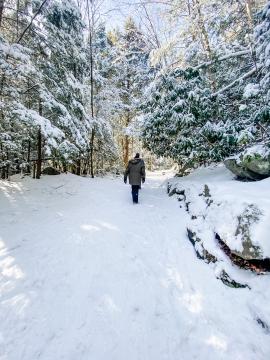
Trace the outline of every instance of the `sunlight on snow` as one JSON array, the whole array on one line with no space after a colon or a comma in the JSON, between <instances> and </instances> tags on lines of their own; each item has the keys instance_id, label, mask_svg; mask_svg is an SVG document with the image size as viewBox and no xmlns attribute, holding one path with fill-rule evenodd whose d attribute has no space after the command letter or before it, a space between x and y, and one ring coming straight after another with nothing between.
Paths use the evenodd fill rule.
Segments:
<instances>
[{"instance_id":1,"label":"sunlight on snow","mask_svg":"<svg viewBox=\"0 0 270 360\"><path fill-rule=\"evenodd\" d=\"M168 277L162 280L162 284L167 288L168 288L170 284L174 284L178 289L183 289L183 283L181 275L177 270L172 268L168 268L166 272Z\"/></svg>"},{"instance_id":2,"label":"sunlight on snow","mask_svg":"<svg viewBox=\"0 0 270 360\"><path fill-rule=\"evenodd\" d=\"M103 312L105 310L106 310L112 313L119 312L120 312L120 308L116 305L113 299L110 295L104 295L102 298L100 303L99 304L99 310Z\"/></svg>"},{"instance_id":3,"label":"sunlight on snow","mask_svg":"<svg viewBox=\"0 0 270 360\"><path fill-rule=\"evenodd\" d=\"M22 185L15 182L9 181L0 181L0 189L3 193L9 200L14 201L14 197L11 194L15 191L17 190L18 192L23 193Z\"/></svg>"},{"instance_id":4,"label":"sunlight on snow","mask_svg":"<svg viewBox=\"0 0 270 360\"><path fill-rule=\"evenodd\" d=\"M119 231L118 227L117 227L114 225L113 224L102 221L95 220L97 221L95 221L99 226L94 225L90 224L85 224L81 225L81 229L85 231L100 231L102 227L103 228L108 229L108 230Z\"/></svg>"},{"instance_id":5,"label":"sunlight on snow","mask_svg":"<svg viewBox=\"0 0 270 360\"><path fill-rule=\"evenodd\" d=\"M0 293L5 294L3 293L8 293L15 288L15 280L23 279L25 275L19 266L15 262L15 258L11 256L6 256L0 262L0 273L3 281L0 287ZM30 301L25 294L20 294L6 300L2 301L2 305L5 307L11 307L15 313L19 316L23 316L24 310L28 305ZM0 255L5 256L7 251L4 243L0 237Z\"/></svg>"},{"instance_id":6,"label":"sunlight on snow","mask_svg":"<svg viewBox=\"0 0 270 360\"><path fill-rule=\"evenodd\" d=\"M181 301L188 310L193 313L200 313L202 310L202 294L198 292L190 294L184 294L183 297L180 298Z\"/></svg>"},{"instance_id":7,"label":"sunlight on snow","mask_svg":"<svg viewBox=\"0 0 270 360\"><path fill-rule=\"evenodd\" d=\"M2 302L3 305L5 306L12 307L12 308L14 312L17 316L23 316L26 308L30 303L30 301L28 297L24 294L19 294L15 296L14 296L11 298Z\"/></svg>"},{"instance_id":8,"label":"sunlight on snow","mask_svg":"<svg viewBox=\"0 0 270 360\"><path fill-rule=\"evenodd\" d=\"M227 342L219 337L214 335L213 335L208 339L207 339L206 343L214 348L218 350L226 351L227 349Z\"/></svg>"},{"instance_id":9,"label":"sunlight on snow","mask_svg":"<svg viewBox=\"0 0 270 360\"><path fill-rule=\"evenodd\" d=\"M119 228L112 224L106 222L100 221L95 221L103 227L110 230L119 231Z\"/></svg>"},{"instance_id":10,"label":"sunlight on snow","mask_svg":"<svg viewBox=\"0 0 270 360\"><path fill-rule=\"evenodd\" d=\"M81 224L81 229L87 231L100 231L100 228L94 225L88 224L83 224L82 226Z\"/></svg>"},{"instance_id":11,"label":"sunlight on snow","mask_svg":"<svg viewBox=\"0 0 270 360\"><path fill-rule=\"evenodd\" d=\"M5 245L4 241L0 237L0 257L2 258L0 261L0 277L1 281L0 286L0 293L1 295L6 294L13 290L14 289L16 285L16 281L25 277L25 275L21 269L16 263L15 265L15 258L7 255L8 250Z\"/></svg>"},{"instance_id":12,"label":"sunlight on snow","mask_svg":"<svg viewBox=\"0 0 270 360\"><path fill-rule=\"evenodd\" d=\"M9 256L6 257L6 258L1 261L0 260L0 265L1 273L2 275L7 277L16 279L20 279L24 277L24 274L18 265L14 264L13 264L15 260L13 257Z\"/></svg>"},{"instance_id":13,"label":"sunlight on snow","mask_svg":"<svg viewBox=\"0 0 270 360\"><path fill-rule=\"evenodd\" d=\"M0 263L0 271L1 275L7 277L16 279L20 279L24 277L24 275L22 271L18 265L14 264L15 260L15 258L11 256L7 256L1 260ZM0 236L0 256L2 257L6 255L8 250L7 249L4 242Z\"/></svg>"},{"instance_id":14,"label":"sunlight on snow","mask_svg":"<svg viewBox=\"0 0 270 360\"><path fill-rule=\"evenodd\" d=\"M5 244L1 237L0 238L0 248L1 252L0 250L0 256L4 255L1 253L5 251L6 251Z\"/></svg>"}]
</instances>

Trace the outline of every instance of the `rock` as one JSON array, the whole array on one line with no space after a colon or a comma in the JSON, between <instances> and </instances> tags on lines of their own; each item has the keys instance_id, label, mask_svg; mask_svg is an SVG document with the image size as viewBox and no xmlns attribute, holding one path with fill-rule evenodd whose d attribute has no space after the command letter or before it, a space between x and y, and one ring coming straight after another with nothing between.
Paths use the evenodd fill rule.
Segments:
<instances>
[{"instance_id":1,"label":"rock","mask_svg":"<svg viewBox=\"0 0 270 360\"><path fill-rule=\"evenodd\" d=\"M236 159L234 158L229 158L224 161L224 163L227 169L237 176L237 178L242 179L247 179L256 181L257 180L261 180L261 176L257 176L256 174L249 170L245 168L238 164Z\"/></svg>"},{"instance_id":2,"label":"rock","mask_svg":"<svg viewBox=\"0 0 270 360\"><path fill-rule=\"evenodd\" d=\"M242 162L245 167L250 171L251 171L256 174L260 175L264 178L265 177L269 177L270 175L270 157L268 156L267 158L263 158L259 155L253 155L255 156L250 156L248 155L244 157Z\"/></svg>"},{"instance_id":3,"label":"rock","mask_svg":"<svg viewBox=\"0 0 270 360\"><path fill-rule=\"evenodd\" d=\"M60 172L56 169L52 167L47 167L43 169L42 174L47 175L60 175Z\"/></svg>"},{"instance_id":4,"label":"rock","mask_svg":"<svg viewBox=\"0 0 270 360\"><path fill-rule=\"evenodd\" d=\"M262 328L266 334L270 334L270 327L265 321L258 317L256 319L257 322Z\"/></svg>"},{"instance_id":5,"label":"rock","mask_svg":"<svg viewBox=\"0 0 270 360\"><path fill-rule=\"evenodd\" d=\"M242 242L243 250L241 251L232 250L232 254L233 253L247 260L254 259L261 259L263 258L261 249L252 242L250 229L251 225L258 222L262 214L258 207L250 203L246 208L242 214L238 218L238 223L235 234L236 237L240 237Z\"/></svg>"},{"instance_id":6,"label":"rock","mask_svg":"<svg viewBox=\"0 0 270 360\"><path fill-rule=\"evenodd\" d=\"M209 198L211 198L211 196L209 187L206 183L204 186L204 189L202 195L204 196L207 206L210 206L213 202L213 200Z\"/></svg>"},{"instance_id":7,"label":"rock","mask_svg":"<svg viewBox=\"0 0 270 360\"><path fill-rule=\"evenodd\" d=\"M259 223L262 214L261 210L257 206L253 204L248 204L242 214L237 217L237 225L234 234L235 240L240 241L242 246L242 250L237 250L231 247L232 243L230 238L226 239L226 234L221 238L218 233L215 234L216 238L219 242L223 249L223 251L229 256L234 258L230 259L237 264L238 262L241 267L246 267L244 263L241 266L241 259L245 261L256 260L262 260L266 261L266 267L267 265L267 259L264 258L262 249L259 246L255 245L252 236L251 228L253 224ZM256 265L255 261L255 263L250 265Z\"/></svg>"},{"instance_id":8,"label":"rock","mask_svg":"<svg viewBox=\"0 0 270 360\"><path fill-rule=\"evenodd\" d=\"M242 284L234 280L229 276L225 270L222 270L222 271L219 277L218 278L226 285L233 288L246 288L250 289L249 285L245 284Z\"/></svg>"},{"instance_id":9,"label":"rock","mask_svg":"<svg viewBox=\"0 0 270 360\"><path fill-rule=\"evenodd\" d=\"M171 191L169 188L169 195L170 197L174 195L185 195L185 190L180 190L176 188L173 188Z\"/></svg>"},{"instance_id":10,"label":"rock","mask_svg":"<svg viewBox=\"0 0 270 360\"><path fill-rule=\"evenodd\" d=\"M224 161L225 166L239 178L242 179L256 180L260 180L265 178L270 177L270 148L265 145L257 145L247 149L243 152L236 158L229 158Z\"/></svg>"},{"instance_id":11,"label":"rock","mask_svg":"<svg viewBox=\"0 0 270 360\"><path fill-rule=\"evenodd\" d=\"M192 231L191 229L187 228L187 234L190 241L194 247L196 254L198 258L203 260L207 263L215 263L217 260L217 258L205 249L200 238L197 236L196 232Z\"/></svg>"},{"instance_id":12,"label":"rock","mask_svg":"<svg viewBox=\"0 0 270 360\"><path fill-rule=\"evenodd\" d=\"M185 195L181 195L183 194L180 195L177 197L178 201L185 201L186 199Z\"/></svg>"},{"instance_id":13,"label":"rock","mask_svg":"<svg viewBox=\"0 0 270 360\"><path fill-rule=\"evenodd\" d=\"M205 197L211 197L209 186L206 184L205 183L204 188L202 195Z\"/></svg>"}]
</instances>

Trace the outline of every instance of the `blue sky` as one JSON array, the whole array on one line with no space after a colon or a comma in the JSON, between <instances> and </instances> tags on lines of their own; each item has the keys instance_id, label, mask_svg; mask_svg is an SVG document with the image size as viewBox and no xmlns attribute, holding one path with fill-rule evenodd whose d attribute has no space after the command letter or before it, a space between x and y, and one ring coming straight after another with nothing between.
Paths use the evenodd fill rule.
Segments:
<instances>
[{"instance_id":1,"label":"blue sky","mask_svg":"<svg viewBox=\"0 0 270 360\"><path fill-rule=\"evenodd\" d=\"M136 3L136 0L125 1L113 0L104 0L105 9L106 17L106 21L107 27L112 27L121 26L123 23L125 18L133 13L134 13L134 6L129 6L124 4L127 3Z\"/></svg>"}]
</instances>

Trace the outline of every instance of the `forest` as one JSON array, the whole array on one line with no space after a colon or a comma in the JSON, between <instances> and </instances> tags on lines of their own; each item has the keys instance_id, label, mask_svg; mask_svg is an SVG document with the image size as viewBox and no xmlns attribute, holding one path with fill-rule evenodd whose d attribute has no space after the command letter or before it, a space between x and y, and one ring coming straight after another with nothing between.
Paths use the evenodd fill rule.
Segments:
<instances>
[{"instance_id":1,"label":"forest","mask_svg":"<svg viewBox=\"0 0 270 360\"><path fill-rule=\"evenodd\" d=\"M270 116L269 103L270 65L269 58L270 14L269 1L253 0L240 0L218 1L205 0L139 1L134 4L131 12L117 24L110 24L110 19L115 13L107 11L103 0L1 0L0 5L0 105L0 169L3 180L16 172L30 173L36 178L40 178L43 167L48 163L61 170L92 176L112 170L119 173L136 149L143 149L148 165L159 158L168 159L178 165L180 174L204 164L217 163L257 145L260 153L269 154L269 126Z\"/></svg>"},{"instance_id":2,"label":"forest","mask_svg":"<svg viewBox=\"0 0 270 360\"><path fill-rule=\"evenodd\" d=\"M270 0L0 0L0 360L270 360L270 239L269 235L270 213Z\"/></svg>"}]
</instances>

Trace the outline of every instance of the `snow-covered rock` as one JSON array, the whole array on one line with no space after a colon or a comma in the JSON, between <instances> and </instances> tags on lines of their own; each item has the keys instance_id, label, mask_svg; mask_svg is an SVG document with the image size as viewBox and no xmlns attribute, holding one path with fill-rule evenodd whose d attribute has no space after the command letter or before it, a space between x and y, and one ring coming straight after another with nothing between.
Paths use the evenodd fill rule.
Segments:
<instances>
[{"instance_id":1,"label":"snow-covered rock","mask_svg":"<svg viewBox=\"0 0 270 360\"><path fill-rule=\"evenodd\" d=\"M238 177L242 179L259 180L270 176L270 150L267 146L263 145L256 145L246 150L238 156L236 157L229 158L224 161L226 167Z\"/></svg>"},{"instance_id":2,"label":"snow-covered rock","mask_svg":"<svg viewBox=\"0 0 270 360\"><path fill-rule=\"evenodd\" d=\"M50 166L45 168L44 168L42 172L45 175L60 175L60 172L56 169Z\"/></svg>"},{"instance_id":3,"label":"snow-covered rock","mask_svg":"<svg viewBox=\"0 0 270 360\"><path fill-rule=\"evenodd\" d=\"M189 176L179 179L172 179L169 184L170 194L184 194L185 206L189 213L191 218L188 228L189 233L193 233L193 236L199 239L201 251L206 251L218 258L220 251L216 238L216 234L229 248L231 253L246 260L261 260L270 257L269 225L270 217L270 179L266 179L259 182L239 182L234 180L230 172L223 165L218 167L202 168L197 170ZM180 202L184 198L179 198Z\"/></svg>"}]
</instances>

